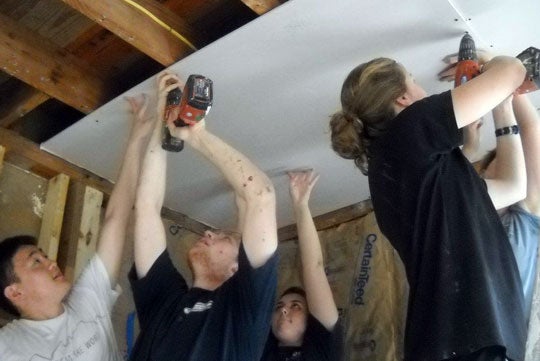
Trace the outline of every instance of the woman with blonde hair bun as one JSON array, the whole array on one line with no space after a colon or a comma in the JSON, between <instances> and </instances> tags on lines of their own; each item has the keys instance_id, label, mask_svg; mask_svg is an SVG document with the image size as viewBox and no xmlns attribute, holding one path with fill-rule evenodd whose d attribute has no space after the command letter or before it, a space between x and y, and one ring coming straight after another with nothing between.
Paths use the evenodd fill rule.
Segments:
<instances>
[{"instance_id":1,"label":"woman with blonde hair bun","mask_svg":"<svg viewBox=\"0 0 540 361\"><path fill-rule=\"evenodd\" d=\"M377 58L358 66L347 76L341 91L342 110L333 115L330 122L332 147L343 158L352 159L363 174L368 176L372 202L379 226L398 252L405 265L410 291L405 338L405 361L523 360L526 330L519 273L507 238L493 204L511 204L524 197L526 185L524 172L519 168L523 161L520 138L515 135L516 124L513 115L505 112L508 99L525 78L525 69L519 60L511 57L498 56L482 64L482 74L454 89L429 97L402 65L389 58ZM483 181L460 151L461 128L473 122L497 106L505 115L495 119L497 134L497 153L503 154L505 167L499 167L495 178Z\"/></svg>"}]
</instances>

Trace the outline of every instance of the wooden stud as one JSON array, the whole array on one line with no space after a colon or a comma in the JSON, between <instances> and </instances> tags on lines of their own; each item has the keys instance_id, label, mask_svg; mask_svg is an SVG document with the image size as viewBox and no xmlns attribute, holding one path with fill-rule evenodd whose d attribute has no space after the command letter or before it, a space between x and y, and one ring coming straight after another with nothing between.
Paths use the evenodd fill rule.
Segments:
<instances>
[{"instance_id":1,"label":"wooden stud","mask_svg":"<svg viewBox=\"0 0 540 361\"><path fill-rule=\"evenodd\" d=\"M60 237L61 241L58 253L58 264L63 271L66 278L72 282L76 280L85 266L94 254L97 246L98 241L103 193L95 189L80 183L73 183L69 188L62 233Z\"/></svg>"},{"instance_id":2,"label":"wooden stud","mask_svg":"<svg viewBox=\"0 0 540 361\"><path fill-rule=\"evenodd\" d=\"M109 181L98 176L82 168L76 166L47 152L41 150L37 144L25 138L10 130L0 128L0 144L4 145L6 150L6 160L12 164L22 169L28 170L36 174L46 178L51 178L58 174L62 173L70 177L71 181L81 182L94 188L102 192L107 196L111 194L114 185ZM198 221L191 219L182 213L163 208L162 213L163 216L180 224L187 230L199 234L201 234L210 227Z\"/></svg>"},{"instance_id":3,"label":"wooden stud","mask_svg":"<svg viewBox=\"0 0 540 361\"><path fill-rule=\"evenodd\" d=\"M67 175L74 181L81 181L107 194L111 193L113 185L111 182L99 177L88 171L40 149L39 145L25 138L10 130L0 128L0 143L6 147L6 160L12 164L47 178L51 178L56 175L62 173Z\"/></svg>"},{"instance_id":4,"label":"wooden stud","mask_svg":"<svg viewBox=\"0 0 540 361\"><path fill-rule=\"evenodd\" d=\"M62 226L63 219L68 189L69 177L64 174L59 174L59 175L49 180L44 211L40 233L38 240L38 247L46 253L49 259L56 261L57 260L58 248Z\"/></svg>"}]
</instances>

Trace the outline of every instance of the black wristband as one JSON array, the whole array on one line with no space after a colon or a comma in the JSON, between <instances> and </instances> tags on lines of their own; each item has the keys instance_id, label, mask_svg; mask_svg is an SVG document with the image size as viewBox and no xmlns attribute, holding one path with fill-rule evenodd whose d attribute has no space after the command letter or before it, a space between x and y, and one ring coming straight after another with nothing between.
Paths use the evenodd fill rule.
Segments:
<instances>
[{"instance_id":1,"label":"black wristband","mask_svg":"<svg viewBox=\"0 0 540 361\"><path fill-rule=\"evenodd\" d=\"M496 129L495 132L496 137L502 136L505 135L519 134L519 129L518 125L511 125L513 126L509 126Z\"/></svg>"}]
</instances>

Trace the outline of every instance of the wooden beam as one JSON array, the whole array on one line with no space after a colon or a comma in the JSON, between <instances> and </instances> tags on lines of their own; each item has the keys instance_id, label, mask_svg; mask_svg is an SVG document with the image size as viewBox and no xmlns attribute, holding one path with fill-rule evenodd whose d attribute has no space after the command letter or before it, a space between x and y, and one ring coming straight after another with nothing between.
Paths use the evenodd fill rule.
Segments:
<instances>
[{"instance_id":1,"label":"wooden beam","mask_svg":"<svg viewBox=\"0 0 540 361\"><path fill-rule=\"evenodd\" d=\"M262 15L267 12L280 5L282 3L278 0L241 0L242 2L256 13L259 15Z\"/></svg>"},{"instance_id":2,"label":"wooden beam","mask_svg":"<svg viewBox=\"0 0 540 361\"><path fill-rule=\"evenodd\" d=\"M0 127L9 128L17 121L29 112L51 98L46 94L36 89L18 81L12 78L3 84L1 89L0 98L2 106L0 110Z\"/></svg>"},{"instance_id":3,"label":"wooden beam","mask_svg":"<svg viewBox=\"0 0 540 361\"><path fill-rule=\"evenodd\" d=\"M40 149L38 145L10 130L0 128L0 142L4 147L0 147L0 156L3 148L5 149L5 159L15 166L32 172L48 179L53 177L58 174L62 173L70 177L72 181L78 181L88 185L104 193L106 197L111 194L114 185L109 181L98 176L88 171ZM193 220L179 212L163 208L162 213L163 216L180 224L186 229L197 234L201 234L210 227L200 222Z\"/></svg>"},{"instance_id":4,"label":"wooden beam","mask_svg":"<svg viewBox=\"0 0 540 361\"><path fill-rule=\"evenodd\" d=\"M101 207L103 199L103 193L82 183L76 183L72 184L69 188L62 233L61 236L61 243L58 252L58 264L63 271L66 278L72 282L76 280L85 266L94 254L97 246L99 232L101 213Z\"/></svg>"},{"instance_id":5,"label":"wooden beam","mask_svg":"<svg viewBox=\"0 0 540 361\"><path fill-rule=\"evenodd\" d=\"M26 28L9 18L0 14L0 63L4 71L37 89L85 113L89 113L103 103L107 98L106 94L107 86L100 76L79 59L56 45L51 41Z\"/></svg>"},{"instance_id":6,"label":"wooden beam","mask_svg":"<svg viewBox=\"0 0 540 361\"><path fill-rule=\"evenodd\" d=\"M41 228L38 240L38 246L47 255L49 259L56 261L57 257L60 238L69 183L69 177L64 174L61 174L49 180Z\"/></svg>"},{"instance_id":7,"label":"wooden beam","mask_svg":"<svg viewBox=\"0 0 540 361\"><path fill-rule=\"evenodd\" d=\"M163 65L169 66L193 52L191 48L175 36L168 30L161 26L141 11L124 1L112 0L103 0L99 1L89 0L62 0L63 2L77 10L100 25L107 29ZM154 15L193 43L197 43L196 33L188 24L162 5L150 0L138 0L137 3L144 8L148 8Z\"/></svg>"},{"instance_id":8,"label":"wooden beam","mask_svg":"<svg viewBox=\"0 0 540 361\"><path fill-rule=\"evenodd\" d=\"M41 150L39 145L23 137L12 131L6 129L0 128L0 142L6 149L6 160L18 167L25 169L44 177L49 178L61 173L65 174L75 181L81 181L107 194L111 194L113 184L107 180L97 176L90 172L82 168L76 166L60 158Z\"/></svg>"},{"instance_id":9,"label":"wooden beam","mask_svg":"<svg viewBox=\"0 0 540 361\"><path fill-rule=\"evenodd\" d=\"M313 218L317 230L319 231L337 226L340 224L365 216L373 209L371 201L369 199L319 216ZM297 239L297 233L296 224L292 224L281 228L278 231L278 237L279 241L285 241L295 239Z\"/></svg>"}]
</instances>

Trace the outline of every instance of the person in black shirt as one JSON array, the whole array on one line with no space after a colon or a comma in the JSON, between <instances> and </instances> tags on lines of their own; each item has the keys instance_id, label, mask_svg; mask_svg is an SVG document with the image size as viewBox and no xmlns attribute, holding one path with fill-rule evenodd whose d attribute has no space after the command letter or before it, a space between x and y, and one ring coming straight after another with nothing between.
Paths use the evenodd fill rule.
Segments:
<instances>
[{"instance_id":1,"label":"person in black shirt","mask_svg":"<svg viewBox=\"0 0 540 361\"><path fill-rule=\"evenodd\" d=\"M292 287L283 292L276 305L272 319L272 333L269 337L262 361L323 361L328 360L337 361L341 360L343 349L343 337L337 308L325 273L323 257L319 238L309 208L308 203L312 189L319 177L312 171L289 173L290 183L290 193L297 222L299 246L302 264L302 275L305 291L298 287Z\"/></svg>"},{"instance_id":2,"label":"person in black shirt","mask_svg":"<svg viewBox=\"0 0 540 361\"><path fill-rule=\"evenodd\" d=\"M158 78L157 122L143 164L135 208L135 264L130 276L141 331L131 355L130 360L233 361L256 361L260 359L269 330L271 315L277 280L276 275L277 259L275 252L277 245L277 233L274 188L268 177L243 155L208 131L203 120L192 126L176 127L173 122L177 115L172 112L166 120L172 136L179 138L199 152L220 170L234 191L238 212L238 229L242 235L232 231L206 232L188 251L188 261L193 274L193 287L189 289L184 279L173 266L166 248L166 237L160 214L164 198L167 154L161 147L161 126L168 92L180 86L180 80L175 74L165 73Z\"/></svg>"},{"instance_id":3,"label":"person in black shirt","mask_svg":"<svg viewBox=\"0 0 540 361\"><path fill-rule=\"evenodd\" d=\"M358 66L349 75L343 85L341 95L342 110L334 114L330 122L333 148L341 157L352 159L368 178L373 205L379 227L399 253L404 263L410 290L405 337L404 359L408 361L461 360L523 360L526 328L519 272L506 235L493 204L511 204L525 197L526 179L524 171L518 165L524 163L520 139L517 135L514 116L501 117L496 125L504 135L497 138L497 147L509 167L500 167L496 178L483 181L459 149L462 138L460 129L476 120L509 97L525 79L525 68L517 58L501 56L483 64L481 75L450 91L428 97L402 65L391 59L378 58Z\"/></svg>"},{"instance_id":4,"label":"person in black shirt","mask_svg":"<svg viewBox=\"0 0 540 361\"><path fill-rule=\"evenodd\" d=\"M512 107L519 127L524 153L527 178L527 188L526 197L521 201L508 207L497 210L508 235L519 268L525 299L525 312L529 319L533 299L534 287L536 279L537 259L540 222L540 156L540 116L532 103L525 94L513 96ZM464 139L463 154L471 161L475 160L480 154L480 127L468 125L464 131ZM479 174L486 179L492 178L498 164L495 149L492 149L480 162Z\"/></svg>"}]
</instances>

